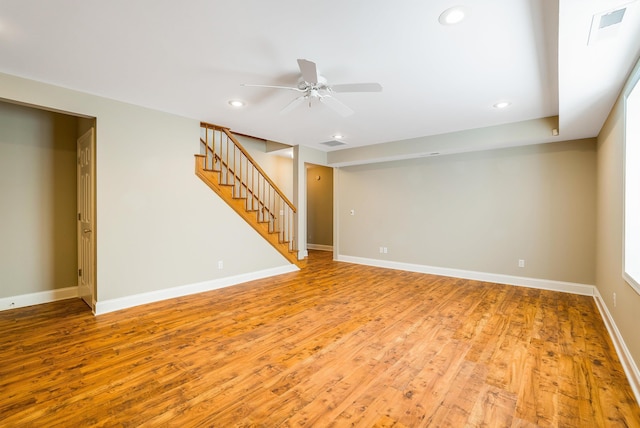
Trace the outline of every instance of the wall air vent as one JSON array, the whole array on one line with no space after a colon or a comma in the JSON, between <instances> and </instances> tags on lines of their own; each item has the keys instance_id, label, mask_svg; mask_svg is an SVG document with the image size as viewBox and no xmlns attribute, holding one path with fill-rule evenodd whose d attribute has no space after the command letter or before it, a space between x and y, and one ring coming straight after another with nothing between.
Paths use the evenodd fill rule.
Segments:
<instances>
[{"instance_id":1,"label":"wall air vent","mask_svg":"<svg viewBox=\"0 0 640 428\"><path fill-rule=\"evenodd\" d=\"M604 12L593 15L588 40L588 45L591 46L602 40L612 38L616 36L621 25L630 2L614 9L610 9Z\"/></svg>"},{"instance_id":2,"label":"wall air vent","mask_svg":"<svg viewBox=\"0 0 640 428\"><path fill-rule=\"evenodd\" d=\"M320 144L330 147L334 147L344 145L346 145L346 143L340 141L334 140L330 141L329 141L321 143Z\"/></svg>"},{"instance_id":3,"label":"wall air vent","mask_svg":"<svg viewBox=\"0 0 640 428\"><path fill-rule=\"evenodd\" d=\"M620 24L625 14L626 8L622 8L624 9L619 9L609 13L600 16L599 23L599 29L603 29L612 25Z\"/></svg>"}]
</instances>

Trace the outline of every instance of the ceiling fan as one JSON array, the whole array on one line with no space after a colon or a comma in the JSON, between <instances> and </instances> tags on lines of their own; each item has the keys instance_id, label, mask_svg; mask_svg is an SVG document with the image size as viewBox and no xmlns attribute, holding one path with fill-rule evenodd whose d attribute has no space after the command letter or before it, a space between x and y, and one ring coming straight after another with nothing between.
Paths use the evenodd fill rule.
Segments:
<instances>
[{"instance_id":1,"label":"ceiling fan","mask_svg":"<svg viewBox=\"0 0 640 428\"><path fill-rule=\"evenodd\" d=\"M317 99L321 102L334 110L339 114L345 117L355 113L352 109L332 96L333 93L356 92L382 92L382 86L378 83L360 83L329 85L326 78L318 74L317 68L314 62L304 59L297 60L301 75L297 86L283 86L252 84L244 84L241 86L271 88L291 90L302 93L282 109L281 113L287 113L303 103L308 102L310 107L313 100Z\"/></svg>"}]
</instances>

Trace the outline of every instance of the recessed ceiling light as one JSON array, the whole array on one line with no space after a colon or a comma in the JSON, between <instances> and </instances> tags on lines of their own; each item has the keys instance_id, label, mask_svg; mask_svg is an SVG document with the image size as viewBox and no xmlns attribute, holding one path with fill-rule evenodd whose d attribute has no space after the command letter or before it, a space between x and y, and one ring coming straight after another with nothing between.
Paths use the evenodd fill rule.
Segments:
<instances>
[{"instance_id":1,"label":"recessed ceiling light","mask_svg":"<svg viewBox=\"0 0 640 428\"><path fill-rule=\"evenodd\" d=\"M512 104L510 102L506 101L500 101L502 102L498 102L492 106L495 108L498 109L503 109L508 107Z\"/></svg>"},{"instance_id":2,"label":"recessed ceiling light","mask_svg":"<svg viewBox=\"0 0 640 428\"><path fill-rule=\"evenodd\" d=\"M237 100L230 100L228 103L233 107L239 108L245 106L245 104L243 101Z\"/></svg>"},{"instance_id":3,"label":"recessed ceiling light","mask_svg":"<svg viewBox=\"0 0 640 428\"><path fill-rule=\"evenodd\" d=\"M339 140L343 138L343 135L339 134L336 134L331 137L338 140Z\"/></svg>"},{"instance_id":4,"label":"recessed ceiling light","mask_svg":"<svg viewBox=\"0 0 640 428\"><path fill-rule=\"evenodd\" d=\"M461 22L465 18L465 13L464 9L460 6L456 6L448 9L443 12L439 17L439 22L443 25L453 25Z\"/></svg>"}]
</instances>

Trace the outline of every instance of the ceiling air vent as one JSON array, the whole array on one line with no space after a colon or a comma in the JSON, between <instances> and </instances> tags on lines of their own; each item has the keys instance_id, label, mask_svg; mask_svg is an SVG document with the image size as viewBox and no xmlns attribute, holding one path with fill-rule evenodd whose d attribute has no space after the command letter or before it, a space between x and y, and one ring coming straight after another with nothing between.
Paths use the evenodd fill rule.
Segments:
<instances>
[{"instance_id":1,"label":"ceiling air vent","mask_svg":"<svg viewBox=\"0 0 640 428\"><path fill-rule=\"evenodd\" d=\"M630 3L603 12L593 15L588 41L588 45L590 46L602 40L614 37L616 36L623 20L626 11Z\"/></svg>"},{"instance_id":2,"label":"ceiling air vent","mask_svg":"<svg viewBox=\"0 0 640 428\"><path fill-rule=\"evenodd\" d=\"M346 145L346 143L340 141L332 140L333 141L329 141L321 143L320 144L330 147L334 147L344 145Z\"/></svg>"}]
</instances>

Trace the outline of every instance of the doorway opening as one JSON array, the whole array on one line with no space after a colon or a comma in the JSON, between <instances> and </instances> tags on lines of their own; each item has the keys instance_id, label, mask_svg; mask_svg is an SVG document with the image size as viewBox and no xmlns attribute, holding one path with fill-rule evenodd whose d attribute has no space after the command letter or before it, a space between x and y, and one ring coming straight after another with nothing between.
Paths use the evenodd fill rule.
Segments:
<instances>
[{"instance_id":1,"label":"doorway opening","mask_svg":"<svg viewBox=\"0 0 640 428\"><path fill-rule=\"evenodd\" d=\"M78 261L77 161L78 157L77 141L80 136L96 125L96 119L13 102L9 100L0 100L0 170L1 180L0 193L3 203L0 207L0 234L3 238L0 247L0 284L0 297L22 302L19 306L23 306L79 296Z\"/></svg>"},{"instance_id":2,"label":"doorway opening","mask_svg":"<svg viewBox=\"0 0 640 428\"><path fill-rule=\"evenodd\" d=\"M312 164L305 164L306 168L306 175L307 207L306 211L307 219L306 223L307 243L307 249L314 250L329 251L333 251L333 169L329 167Z\"/></svg>"}]
</instances>

